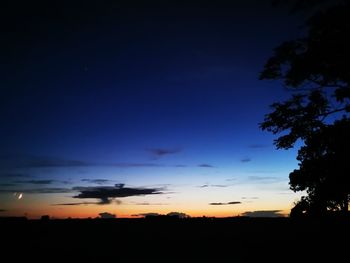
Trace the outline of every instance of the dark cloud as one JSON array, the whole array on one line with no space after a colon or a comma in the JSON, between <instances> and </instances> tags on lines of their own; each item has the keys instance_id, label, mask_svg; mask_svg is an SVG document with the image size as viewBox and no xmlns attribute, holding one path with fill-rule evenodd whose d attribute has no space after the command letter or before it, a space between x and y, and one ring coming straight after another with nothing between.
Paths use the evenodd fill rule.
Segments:
<instances>
[{"instance_id":1,"label":"dark cloud","mask_svg":"<svg viewBox=\"0 0 350 263\"><path fill-rule=\"evenodd\" d=\"M214 166L209 164L204 164L206 163L202 164L199 164L198 167L207 168L214 168Z\"/></svg>"},{"instance_id":2,"label":"dark cloud","mask_svg":"<svg viewBox=\"0 0 350 263\"><path fill-rule=\"evenodd\" d=\"M244 158L240 160L242 163L246 163L251 161L251 158Z\"/></svg>"},{"instance_id":3,"label":"dark cloud","mask_svg":"<svg viewBox=\"0 0 350 263\"><path fill-rule=\"evenodd\" d=\"M6 212L8 210L4 209L0 209L0 212Z\"/></svg>"},{"instance_id":4,"label":"dark cloud","mask_svg":"<svg viewBox=\"0 0 350 263\"><path fill-rule=\"evenodd\" d=\"M114 214L112 214L108 212L101 212L103 213L99 213L101 219L112 219L116 218L116 215Z\"/></svg>"},{"instance_id":5,"label":"dark cloud","mask_svg":"<svg viewBox=\"0 0 350 263\"><path fill-rule=\"evenodd\" d=\"M217 184L215 185L210 185L213 187L218 187L222 188L230 186L230 185Z\"/></svg>"},{"instance_id":6,"label":"dark cloud","mask_svg":"<svg viewBox=\"0 0 350 263\"><path fill-rule=\"evenodd\" d=\"M16 167L19 168L35 168L56 167L75 167L88 166L92 166L96 165L95 163L79 160L73 160L57 158L29 158L27 159L19 159L17 164Z\"/></svg>"},{"instance_id":7,"label":"dark cloud","mask_svg":"<svg viewBox=\"0 0 350 263\"><path fill-rule=\"evenodd\" d=\"M161 188L136 188L124 187L124 184L117 184L114 186L88 187L74 187L73 189L81 192L77 195L73 197L75 198L83 199L88 198L100 199L100 204L106 204L110 203L112 198L120 198L132 196L148 195L161 194L163 193Z\"/></svg>"},{"instance_id":8,"label":"dark cloud","mask_svg":"<svg viewBox=\"0 0 350 263\"><path fill-rule=\"evenodd\" d=\"M98 204L100 203L92 202L80 202L76 203L65 203L51 204L51 206L71 206L86 205L94 204Z\"/></svg>"},{"instance_id":9,"label":"dark cloud","mask_svg":"<svg viewBox=\"0 0 350 263\"><path fill-rule=\"evenodd\" d=\"M164 167L164 165L152 163L114 163L109 165L111 166L125 168L130 168L147 167Z\"/></svg>"},{"instance_id":10,"label":"dark cloud","mask_svg":"<svg viewBox=\"0 0 350 263\"><path fill-rule=\"evenodd\" d=\"M30 175L21 173L14 173L4 172L0 172L0 177L5 178L17 178L15 177L20 178L27 178L31 177Z\"/></svg>"},{"instance_id":11,"label":"dark cloud","mask_svg":"<svg viewBox=\"0 0 350 263\"><path fill-rule=\"evenodd\" d=\"M51 184L56 180L22 180L18 181L14 181L14 183L19 184L35 184L44 185Z\"/></svg>"},{"instance_id":12,"label":"dark cloud","mask_svg":"<svg viewBox=\"0 0 350 263\"><path fill-rule=\"evenodd\" d=\"M158 158L162 157L166 155L169 155L178 153L182 151L180 148L149 148L151 149L147 149L154 157Z\"/></svg>"},{"instance_id":13,"label":"dark cloud","mask_svg":"<svg viewBox=\"0 0 350 263\"><path fill-rule=\"evenodd\" d=\"M266 148L270 146L269 145L263 144L253 144L249 145L249 148L256 149Z\"/></svg>"},{"instance_id":14,"label":"dark cloud","mask_svg":"<svg viewBox=\"0 0 350 263\"><path fill-rule=\"evenodd\" d=\"M166 215L168 216L180 218L189 218L190 216L184 213L180 212L171 212Z\"/></svg>"},{"instance_id":15,"label":"dark cloud","mask_svg":"<svg viewBox=\"0 0 350 263\"><path fill-rule=\"evenodd\" d=\"M213 185L209 184L206 184L198 186L200 188L215 187L219 187L221 188L228 187L231 185L223 184L211 184Z\"/></svg>"},{"instance_id":16,"label":"dark cloud","mask_svg":"<svg viewBox=\"0 0 350 263\"><path fill-rule=\"evenodd\" d=\"M150 212L151 213L145 213L135 214L131 215L135 217L140 216L147 217L152 216L156 216L154 217L159 216L160 216L162 215L158 213L154 213Z\"/></svg>"},{"instance_id":17,"label":"dark cloud","mask_svg":"<svg viewBox=\"0 0 350 263\"><path fill-rule=\"evenodd\" d=\"M0 189L0 192L5 193L17 193L36 194L43 194L60 193L71 193L72 191L72 189L66 188L43 188L25 189L20 189L16 188L18 189Z\"/></svg>"},{"instance_id":18,"label":"dark cloud","mask_svg":"<svg viewBox=\"0 0 350 263\"><path fill-rule=\"evenodd\" d=\"M52 157L40 157L32 155L12 155L6 156L2 155L4 156L0 156L0 167L5 168L12 170L18 168L33 168L64 167L82 167L101 166L105 166L125 168L131 168L154 167L188 167L182 164L172 165L159 164L150 162L142 163L135 162L107 163L99 163L81 160L75 160L62 158ZM151 149L158 151L158 155L161 156L167 154L175 153L175 149L170 150L168 149ZM7 172L5 173L0 173L0 177L9 177L9 175L15 176L16 174ZM26 177L28 176L18 174L17 173L17 177Z\"/></svg>"},{"instance_id":19,"label":"dark cloud","mask_svg":"<svg viewBox=\"0 0 350 263\"><path fill-rule=\"evenodd\" d=\"M0 186L3 187L12 187L16 185L17 184L11 183L0 183Z\"/></svg>"},{"instance_id":20,"label":"dark cloud","mask_svg":"<svg viewBox=\"0 0 350 263\"><path fill-rule=\"evenodd\" d=\"M217 206L222 205L230 205L241 204L241 202L239 201L233 201L231 202L224 203L222 202L217 202L209 203L209 205L213 205Z\"/></svg>"},{"instance_id":21,"label":"dark cloud","mask_svg":"<svg viewBox=\"0 0 350 263\"><path fill-rule=\"evenodd\" d=\"M108 200L104 202L80 202L68 203L64 203L52 204L52 206L70 206L87 205L100 205L109 204L113 201L112 200ZM119 205L119 204L123 203L119 200L113 200L114 203Z\"/></svg>"},{"instance_id":22,"label":"dark cloud","mask_svg":"<svg viewBox=\"0 0 350 263\"><path fill-rule=\"evenodd\" d=\"M257 211L248 211L243 213L242 216L255 217L283 217L283 214L279 213L282 211L280 210L261 210Z\"/></svg>"},{"instance_id":23,"label":"dark cloud","mask_svg":"<svg viewBox=\"0 0 350 263\"><path fill-rule=\"evenodd\" d=\"M96 184L100 185L105 184L113 181L106 179L83 179L80 181L94 184Z\"/></svg>"}]
</instances>

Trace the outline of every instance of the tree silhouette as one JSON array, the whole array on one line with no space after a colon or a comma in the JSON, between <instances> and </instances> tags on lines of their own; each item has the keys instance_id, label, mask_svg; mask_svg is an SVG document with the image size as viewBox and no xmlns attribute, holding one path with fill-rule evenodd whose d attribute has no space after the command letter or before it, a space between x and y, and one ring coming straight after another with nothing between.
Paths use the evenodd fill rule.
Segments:
<instances>
[{"instance_id":1,"label":"tree silhouette","mask_svg":"<svg viewBox=\"0 0 350 263\"><path fill-rule=\"evenodd\" d=\"M267 62L260 76L261 79L281 80L284 86L292 92L291 98L283 102L278 102L271 105L272 112L266 115L259 127L275 134L282 134L275 140L275 144L278 149L287 149L293 147L298 140L304 145L298 151L299 168L290 173L290 188L294 191L306 191L307 195L300 200L292 210L291 215L303 213L316 214L323 214L328 210L338 210L347 211L350 191L349 169L350 161L350 121L349 117L350 107L350 71L348 66L350 62L350 40L348 36L350 32L350 3L330 7L319 11L310 17L306 23L307 32L306 37L282 43L274 50L274 54Z\"/></svg>"}]
</instances>

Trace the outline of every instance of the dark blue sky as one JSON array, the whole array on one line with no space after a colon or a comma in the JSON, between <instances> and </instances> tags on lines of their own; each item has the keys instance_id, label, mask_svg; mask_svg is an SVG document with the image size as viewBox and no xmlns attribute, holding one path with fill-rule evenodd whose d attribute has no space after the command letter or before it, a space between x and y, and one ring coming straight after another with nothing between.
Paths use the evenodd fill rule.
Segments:
<instances>
[{"instance_id":1,"label":"dark blue sky","mask_svg":"<svg viewBox=\"0 0 350 263\"><path fill-rule=\"evenodd\" d=\"M262 121L271 103L288 96L278 82L259 81L258 77L266 60L272 53L272 49L284 40L292 39L301 34L298 25L302 23L299 17L289 15L286 8L275 8L267 1L251 0L194 4L135 2L124 4L99 2L79 4L61 1L44 5L10 7L5 18L7 24L2 51L4 63L2 67L0 110L1 121L0 134L1 181L10 185L14 179L8 175L21 173L36 180L55 180L49 183L56 187L64 180L68 180L76 187L87 183L81 179L104 179L133 186L145 186L159 184L170 184L166 189L171 192L178 186L181 198L190 200L193 192L190 188L205 184L228 182L233 177L248 181L254 186L255 181L275 178L284 190L288 188L288 173L295 165L294 152L276 152L272 145L273 136L259 130L258 123ZM30 189L29 184L24 183L2 191ZM289 208L288 199L276 207L281 210Z\"/></svg>"}]
</instances>

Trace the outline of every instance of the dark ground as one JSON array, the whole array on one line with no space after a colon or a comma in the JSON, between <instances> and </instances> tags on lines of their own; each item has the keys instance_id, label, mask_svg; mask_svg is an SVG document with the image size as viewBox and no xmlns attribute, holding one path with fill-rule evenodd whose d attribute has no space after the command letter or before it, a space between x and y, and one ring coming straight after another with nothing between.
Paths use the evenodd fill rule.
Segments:
<instances>
[{"instance_id":1,"label":"dark ground","mask_svg":"<svg viewBox=\"0 0 350 263\"><path fill-rule=\"evenodd\" d=\"M56 220L35 220L7 219L1 218L0 222L1 244L1 257L14 259L21 258L59 262L77 259L98 261L109 260L113 262L128 261L133 262L168 261L175 262L180 260L185 262L194 261L237 262L258 260L264 262L279 262L312 261L321 259L334 262L348 262L350 223L349 218L308 219L272 218L233 218L219 219L203 218L181 219L170 218L138 219Z\"/></svg>"}]
</instances>

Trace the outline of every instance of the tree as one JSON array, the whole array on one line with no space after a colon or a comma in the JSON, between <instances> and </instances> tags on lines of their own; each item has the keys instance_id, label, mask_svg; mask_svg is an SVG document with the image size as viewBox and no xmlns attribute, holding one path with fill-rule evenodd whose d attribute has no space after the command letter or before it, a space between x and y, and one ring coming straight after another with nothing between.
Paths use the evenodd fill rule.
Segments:
<instances>
[{"instance_id":1,"label":"tree","mask_svg":"<svg viewBox=\"0 0 350 263\"><path fill-rule=\"evenodd\" d=\"M259 127L275 134L282 134L275 140L275 144L278 149L288 149L294 146L299 139L304 145L299 149L297 157L299 168L290 173L290 188L294 191L306 191L307 195L300 200L293 209L291 214L306 212L310 214L322 214L329 210L348 210L350 187L349 169L350 161L350 67L350 40L348 36L350 32L350 3L345 3L320 10L311 17L306 24L307 32L306 37L283 43L274 50L274 54L267 62L260 76L260 79L281 80L284 86L292 92L291 98L283 102L278 102L271 105L272 112L266 115Z\"/></svg>"}]
</instances>

